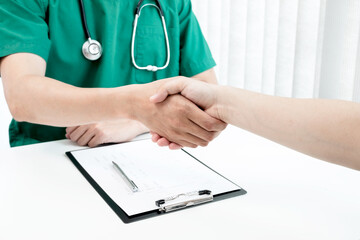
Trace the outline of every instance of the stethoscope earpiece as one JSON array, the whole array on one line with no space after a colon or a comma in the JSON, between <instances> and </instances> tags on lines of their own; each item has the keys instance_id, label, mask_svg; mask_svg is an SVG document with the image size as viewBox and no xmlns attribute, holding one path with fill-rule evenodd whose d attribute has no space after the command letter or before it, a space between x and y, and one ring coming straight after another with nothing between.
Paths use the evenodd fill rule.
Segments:
<instances>
[{"instance_id":1,"label":"stethoscope earpiece","mask_svg":"<svg viewBox=\"0 0 360 240\"><path fill-rule=\"evenodd\" d=\"M102 55L102 48L101 44L97 41L90 38L83 44L82 49L82 51L85 58L91 61L95 61L99 59Z\"/></svg>"}]
</instances>

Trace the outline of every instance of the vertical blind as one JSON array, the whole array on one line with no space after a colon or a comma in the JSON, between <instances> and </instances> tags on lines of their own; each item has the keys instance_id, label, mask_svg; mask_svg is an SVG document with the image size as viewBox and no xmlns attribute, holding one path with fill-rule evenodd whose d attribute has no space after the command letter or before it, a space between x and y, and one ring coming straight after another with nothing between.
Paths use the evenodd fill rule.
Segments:
<instances>
[{"instance_id":1,"label":"vertical blind","mask_svg":"<svg viewBox=\"0 0 360 240\"><path fill-rule=\"evenodd\" d=\"M194 10L218 64L217 69L220 84L225 84L267 94L287 97L308 98L322 98L352 100L360 103L360 0L192 0Z\"/></svg>"}]
</instances>

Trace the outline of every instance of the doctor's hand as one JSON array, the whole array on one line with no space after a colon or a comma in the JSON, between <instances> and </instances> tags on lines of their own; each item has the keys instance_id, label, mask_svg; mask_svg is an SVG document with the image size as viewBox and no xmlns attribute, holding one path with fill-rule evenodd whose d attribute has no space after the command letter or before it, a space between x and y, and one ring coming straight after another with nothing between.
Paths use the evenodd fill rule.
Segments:
<instances>
[{"instance_id":1,"label":"doctor's hand","mask_svg":"<svg viewBox=\"0 0 360 240\"><path fill-rule=\"evenodd\" d=\"M66 138L67 138L81 146L85 146L94 147L107 143L117 143L129 141L139 135L149 131L144 125L137 121L128 119L119 119L121 120L104 122L74 127L68 127L66 130Z\"/></svg>"},{"instance_id":2,"label":"doctor's hand","mask_svg":"<svg viewBox=\"0 0 360 240\"><path fill-rule=\"evenodd\" d=\"M182 77L178 77L173 79L172 81L167 81L158 89L157 93L150 98L150 101L154 103L159 103L164 101L168 97L175 94L180 94L190 100L194 103L200 107L205 110L206 113L213 117L217 119L222 119L218 107L218 92L219 86L205 83L200 81L196 81L192 79ZM182 147L181 145L172 142L157 132L151 131L152 136L152 140L160 146L169 146L170 149L178 149Z\"/></svg>"},{"instance_id":3,"label":"doctor's hand","mask_svg":"<svg viewBox=\"0 0 360 240\"><path fill-rule=\"evenodd\" d=\"M165 83L173 81L172 78L151 83L149 86L153 85L157 87L150 92L145 99L143 96L135 96L134 105L134 118L145 124L151 131L156 133L172 142L184 147L190 147L194 148L198 146L205 146L217 136L219 132L225 129L226 124L219 120L210 116L189 100L178 94L168 97L161 102L153 103L149 101L150 96Z\"/></svg>"}]
</instances>

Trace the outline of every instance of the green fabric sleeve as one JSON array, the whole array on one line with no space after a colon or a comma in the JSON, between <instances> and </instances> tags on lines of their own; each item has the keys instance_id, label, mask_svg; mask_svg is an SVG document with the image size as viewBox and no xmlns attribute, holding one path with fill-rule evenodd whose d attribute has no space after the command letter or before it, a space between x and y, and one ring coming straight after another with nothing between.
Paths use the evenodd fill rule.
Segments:
<instances>
[{"instance_id":1,"label":"green fabric sleeve","mask_svg":"<svg viewBox=\"0 0 360 240\"><path fill-rule=\"evenodd\" d=\"M180 53L180 73L184 76L191 77L212 68L216 65L208 45L204 37L199 24L192 10L192 5L190 0L182 0L179 9L180 33L181 34L180 39Z\"/></svg>"},{"instance_id":2,"label":"green fabric sleeve","mask_svg":"<svg viewBox=\"0 0 360 240\"><path fill-rule=\"evenodd\" d=\"M38 55L47 61L49 54L51 43L49 39L49 35L48 26L46 22L47 2L46 0L0 0L0 58L11 54L23 52L32 53Z\"/></svg>"}]
</instances>

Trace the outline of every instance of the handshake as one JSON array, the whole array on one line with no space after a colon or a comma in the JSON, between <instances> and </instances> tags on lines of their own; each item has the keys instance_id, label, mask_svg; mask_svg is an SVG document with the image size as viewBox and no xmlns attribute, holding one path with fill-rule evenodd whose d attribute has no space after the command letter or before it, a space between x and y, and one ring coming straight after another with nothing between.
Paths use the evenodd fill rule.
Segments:
<instances>
[{"instance_id":1,"label":"handshake","mask_svg":"<svg viewBox=\"0 0 360 240\"><path fill-rule=\"evenodd\" d=\"M178 149L184 147L189 147L194 148L198 146L207 146L209 142L216 138L227 125L221 117L218 100L218 86L183 77L177 77L158 81L144 85L137 85L139 94L134 95L135 108L133 108L133 118L141 122L150 129L153 141L158 143L159 146L167 146L171 149ZM147 90L144 99L144 86Z\"/></svg>"},{"instance_id":2,"label":"handshake","mask_svg":"<svg viewBox=\"0 0 360 240\"><path fill-rule=\"evenodd\" d=\"M183 147L205 146L219 134L229 124L233 125L288 147L314 157L355 169L360 170L360 126L360 108L358 103L336 100L314 99L300 99L271 96L231 87L219 86L183 77L161 80L146 85L148 96L142 96L143 108L139 112L134 119L140 121L150 129L153 135L152 140L162 146L167 146L171 149L177 149Z\"/></svg>"}]
</instances>

